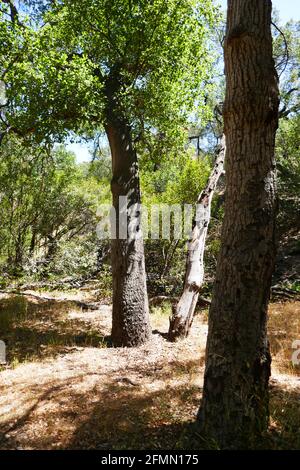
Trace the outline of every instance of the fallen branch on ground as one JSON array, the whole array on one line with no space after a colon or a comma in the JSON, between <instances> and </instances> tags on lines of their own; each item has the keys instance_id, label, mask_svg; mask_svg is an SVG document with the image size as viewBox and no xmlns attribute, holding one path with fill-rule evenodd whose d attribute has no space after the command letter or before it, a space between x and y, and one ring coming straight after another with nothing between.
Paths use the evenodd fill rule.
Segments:
<instances>
[{"instance_id":1,"label":"fallen branch on ground","mask_svg":"<svg viewBox=\"0 0 300 470\"><path fill-rule=\"evenodd\" d=\"M32 297L38 300L44 301L61 303L62 302L66 302L74 304L83 310L97 310L100 308L101 304L100 302L85 302L74 299L62 298L49 297L47 296L34 294L30 292L22 291L21 291L17 289L3 289L5 290L0 290L0 293L8 294L13 295L18 295L28 297Z\"/></svg>"}]
</instances>

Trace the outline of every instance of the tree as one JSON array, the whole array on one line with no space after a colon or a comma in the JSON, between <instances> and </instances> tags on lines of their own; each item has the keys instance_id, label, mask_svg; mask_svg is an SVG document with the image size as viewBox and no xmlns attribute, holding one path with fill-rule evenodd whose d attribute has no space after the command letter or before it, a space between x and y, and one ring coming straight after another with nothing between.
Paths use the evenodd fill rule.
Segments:
<instances>
[{"instance_id":1,"label":"tree","mask_svg":"<svg viewBox=\"0 0 300 470\"><path fill-rule=\"evenodd\" d=\"M272 4L270 0L229 0L228 5L225 48L226 97L223 112L227 150L226 157L226 191L225 214L222 232L221 249L217 269L209 320L203 400L198 414L203 435L214 440L222 447L246 446L255 435L265 430L268 424L268 385L271 361L268 344L266 328L268 302L275 255L275 226L276 204L274 147L276 130L278 125L278 79L272 54L271 17Z\"/></svg>"},{"instance_id":2,"label":"tree","mask_svg":"<svg viewBox=\"0 0 300 470\"><path fill-rule=\"evenodd\" d=\"M274 54L276 68L280 77L280 95L281 101L279 116L285 119L291 117L299 112L300 108L300 79L299 72L300 50L300 22L295 22L291 21L284 26L280 28L273 22ZM273 19L276 23L280 21Z\"/></svg>"},{"instance_id":3,"label":"tree","mask_svg":"<svg viewBox=\"0 0 300 470\"><path fill-rule=\"evenodd\" d=\"M189 241L186 264L185 281L183 291L170 320L168 336L172 341L180 337L186 337L190 330L201 287L204 281L204 255L207 232L210 219L212 199L220 177L223 172L225 155L226 149L224 136L223 136L216 161L206 186L198 197L196 215L191 237Z\"/></svg>"},{"instance_id":4,"label":"tree","mask_svg":"<svg viewBox=\"0 0 300 470\"><path fill-rule=\"evenodd\" d=\"M300 228L299 205L300 183L300 151L299 144L300 118L299 114L281 120L276 145L276 150L278 177L278 188L280 207L278 220L280 235L284 236L292 230L296 232Z\"/></svg>"},{"instance_id":5,"label":"tree","mask_svg":"<svg viewBox=\"0 0 300 470\"><path fill-rule=\"evenodd\" d=\"M78 186L83 179L75 162L74 156L61 147L51 152L39 146L24 146L23 142L14 136L10 136L2 144L0 148L0 207L2 220L1 229L0 255L9 272L16 274L22 270L28 257L32 258L37 253L44 258L43 264L45 268L53 257L60 241L72 239L85 231L91 231L96 219L91 200L87 193L83 195L78 190Z\"/></svg>"},{"instance_id":6,"label":"tree","mask_svg":"<svg viewBox=\"0 0 300 470\"><path fill-rule=\"evenodd\" d=\"M181 206L182 214L184 213L184 204L194 205L198 197L200 188L204 188L212 168L212 160L213 156L205 154L195 158L195 149L190 146L181 150L172 156L171 149L164 155L161 151L157 156L145 154L140 161L143 196L143 207L150 211L153 204L163 207L164 204ZM182 287L185 255L188 237L177 239L174 225L175 221L171 215L170 220L170 238L156 240L150 237L145 244L145 253L149 292L153 297L161 294L175 296L179 294Z\"/></svg>"},{"instance_id":7,"label":"tree","mask_svg":"<svg viewBox=\"0 0 300 470\"><path fill-rule=\"evenodd\" d=\"M209 59L205 46L206 34L215 17L211 0L157 1L136 0L132 1L84 0L66 0L62 2L54 2L50 12L45 13L43 27L26 32L27 43L25 59L12 66L6 74L8 106L5 117L8 129L18 129L22 134L32 130L39 138L58 136L71 129L78 131L89 124L93 127L104 127L109 140L112 158L112 188L113 203L117 216L117 227L119 222L119 196L127 197L127 201L121 209L125 212L140 203L139 173L136 147L138 142L145 141L151 133L173 141L173 145L183 140L188 117L193 109L197 97L199 109L203 108L204 91L199 86L210 75ZM118 234L112 243L113 297L113 317L112 338L115 345L133 346L143 343L149 336L148 300L147 296L143 241L141 236L131 239L121 239ZM137 235L141 235L141 229L137 226Z\"/></svg>"},{"instance_id":8,"label":"tree","mask_svg":"<svg viewBox=\"0 0 300 470\"><path fill-rule=\"evenodd\" d=\"M300 118L299 120L300 98L300 76L299 72L300 62L300 22L290 22L280 29L280 33L277 29L274 44L274 52L276 59L277 67L280 72L280 93L281 97L280 118L280 124L276 142L276 154L278 175L279 215L278 219L279 233L281 237L281 241L292 230L296 232L300 225L299 211L300 175L299 142Z\"/></svg>"}]
</instances>

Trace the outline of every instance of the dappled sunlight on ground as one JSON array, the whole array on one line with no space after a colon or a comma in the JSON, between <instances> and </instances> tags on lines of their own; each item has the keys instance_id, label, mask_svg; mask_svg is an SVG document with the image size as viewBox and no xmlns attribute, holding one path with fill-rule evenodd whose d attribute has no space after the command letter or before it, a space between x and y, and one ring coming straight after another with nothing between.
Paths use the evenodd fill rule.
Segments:
<instances>
[{"instance_id":1,"label":"dappled sunlight on ground","mask_svg":"<svg viewBox=\"0 0 300 470\"><path fill-rule=\"evenodd\" d=\"M288 302L280 303L278 302L271 305L269 311L269 326L268 326L272 357L273 357L273 369L281 373L285 373L294 374L300 376L300 365L294 367L291 359L294 351L293 346L294 341L300 341L300 302Z\"/></svg>"},{"instance_id":2,"label":"dappled sunlight on ground","mask_svg":"<svg viewBox=\"0 0 300 470\"><path fill-rule=\"evenodd\" d=\"M196 315L190 338L171 344L162 336L168 330L168 311L156 310L152 317L153 334L150 342L140 348L110 348L108 337L111 319L111 307L103 304L98 311L84 311L74 307L73 303L37 302L30 297L17 301L18 307L14 308L7 298L0 299L2 311L8 304L14 321L2 320L2 328L6 324L7 338L18 338L19 345L13 347L9 365L0 372L0 449L61 449L65 448L128 449L146 448L151 449L180 448L183 437L194 420L200 403L204 368L204 358L207 330L206 315L202 313ZM292 425L287 429L288 410L293 408L293 424L300 418L299 396L300 382L298 376L283 375L276 372L271 382L272 398L272 432L291 441L290 434L299 438ZM19 333L26 328L32 332L30 347L26 343L28 336ZM34 341L39 341L38 347L33 345Z\"/></svg>"},{"instance_id":3,"label":"dappled sunlight on ground","mask_svg":"<svg viewBox=\"0 0 300 470\"><path fill-rule=\"evenodd\" d=\"M93 346L97 347L105 342L110 330L110 323L105 322L99 315L94 317L94 321L88 321L79 308L70 300L59 301L38 299L30 295L26 296L2 296L0 298L0 323L1 339L7 344L7 359L11 364L16 365L22 362L52 356L61 353L71 352L79 346Z\"/></svg>"}]
</instances>

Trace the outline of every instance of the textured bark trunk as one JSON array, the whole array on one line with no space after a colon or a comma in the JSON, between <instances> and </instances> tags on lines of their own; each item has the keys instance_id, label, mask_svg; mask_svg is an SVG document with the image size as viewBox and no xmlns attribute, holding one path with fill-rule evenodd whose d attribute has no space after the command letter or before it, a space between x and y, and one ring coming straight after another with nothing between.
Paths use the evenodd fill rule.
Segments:
<instances>
[{"instance_id":1,"label":"textured bark trunk","mask_svg":"<svg viewBox=\"0 0 300 470\"><path fill-rule=\"evenodd\" d=\"M13 267L14 265L14 271L17 273L21 268L22 270L23 263L23 259L24 255L23 250L24 252L23 241L23 237L21 231L22 230L20 230L17 236L17 238L15 244L15 253L14 262Z\"/></svg>"},{"instance_id":2,"label":"textured bark trunk","mask_svg":"<svg viewBox=\"0 0 300 470\"><path fill-rule=\"evenodd\" d=\"M21 267L23 262L23 248L21 244L21 241L18 239L16 243L15 250L14 268L15 267L17 269Z\"/></svg>"},{"instance_id":3,"label":"textured bark trunk","mask_svg":"<svg viewBox=\"0 0 300 470\"><path fill-rule=\"evenodd\" d=\"M36 243L36 233L33 228L32 230L32 234L31 239L29 252L30 256L33 256L34 254Z\"/></svg>"},{"instance_id":4,"label":"textured bark trunk","mask_svg":"<svg viewBox=\"0 0 300 470\"><path fill-rule=\"evenodd\" d=\"M238 447L249 446L252 438L268 427L268 385L271 361L266 331L267 311L275 254L275 216L276 212L274 144L278 120L278 80L272 56L271 17L272 4L270 0L229 0L225 46L225 67L227 83L224 111L224 121L226 141L226 190L225 217L222 231L221 250L218 262L212 302L210 310L203 398L198 417L203 435L216 441L223 447Z\"/></svg>"},{"instance_id":5,"label":"textured bark trunk","mask_svg":"<svg viewBox=\"0 0 300 470\"><path fill-rule=\"evenodd\" d=\"M112 155L112 181L111 185L113 204L116 211L116 238L112 240L112 261L113 297L112 341L115 346L137 346L147 341L150 335L149 309L146 282L146 277L143 240L140 226L136 227L136 233L140 236L131 239L127 235L129 223L133 222L133 217L129 212L126 227L121 220L128 209L140 203L140 188L137 156L132 141L130 128L122 114L116 107L116 102L113 95L109 95L106 128ZM125 232L126 239L121 239L118 228L122 226ZM120 198L127 196L127 205L120 207ZM120 220L120 211L122 214Z\"/></svg>"},{"instance_id":6,"label":"textured bark trunk","mask_svg":"<svg viewBox=\"0 0 300 470\"><path fill-rule=\"evenodd\" d=\"M204 280L204 255L206 239L211 212L211 202L218 182L224 167L225 149L225 137L223 135L220 149L212 172L205 188L198 197L195 223L189 243L187 256L184 289L179 301L176 306L170 319L170 323L168 335L169 340L173 341L187 336L190 330L201 287Z\"/></svg>"}]
</instances>

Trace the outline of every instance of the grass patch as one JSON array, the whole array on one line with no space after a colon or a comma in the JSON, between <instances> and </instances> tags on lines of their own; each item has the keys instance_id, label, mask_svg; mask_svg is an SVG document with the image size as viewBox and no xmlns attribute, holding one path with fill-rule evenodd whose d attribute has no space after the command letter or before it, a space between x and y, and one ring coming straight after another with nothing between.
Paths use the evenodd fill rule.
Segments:
<instances>
[{"instance_id":1,"label":"grass patch","mask_svg":"<svg viewBox=\"0 0 300 470\"><path fill-rule=\"evenodd\" d=\"M293 342L300 339L300 302L271 303L269 310L269 317L268 330L272 357L274 365L279 372L297 375L300 373L300 366L292 364L292 355L295 350L293 348Z\"/></svg>"},{"instance_id":2,"label":"grass patch","mask_svg":"<svg viewBox=\"0 0 300 470\"><path fill-rule=\"evenodd\" d=\"M67 352L74 347L98 347L102 348L108 346L108 338L102 334L99 330L92 327L89 323L76 319L72 319L68 318L68 313L75 310L73 302L62 302L53 300L40 302L23 296L15 296L0 300L0 323L1 339L6 343L7 361L10 366L14 368L19 364L33 360L39 360L50 356L52 357L58 354Z\"/></svg>"}]
</instances>

